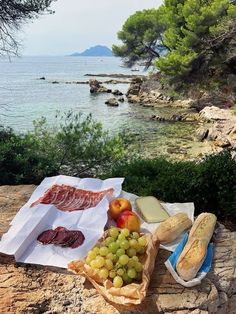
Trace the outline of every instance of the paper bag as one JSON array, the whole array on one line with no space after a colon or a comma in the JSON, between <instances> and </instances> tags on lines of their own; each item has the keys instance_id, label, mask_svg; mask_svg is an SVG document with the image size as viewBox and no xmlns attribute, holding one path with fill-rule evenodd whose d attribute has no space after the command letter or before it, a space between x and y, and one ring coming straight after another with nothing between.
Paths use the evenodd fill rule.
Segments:
<instances>
[{"instance_id":1,"label":"paper bag","mask_svg":"<svg viewBox=\"0 0 236 314\"><path fill-rule=\"evenodd\" d=\"M68 266L69 270L79 275L86 277L93 285L100 294L104 296L107 300L121 305L128 306L136 305L142 302L146 295L152 273L154 269L156 256L160 245L158 238L154 235L150 234L145 234L147 241L147 245L146 252L144 255L142 263L143 265L142 282L138 283L132 283L124 286L120 288L114 288L110 279L101 279L97 272L88 265L83 261L72 261ZM97 245L102 242L102 239Z\"/></svg>"}]
</instances>

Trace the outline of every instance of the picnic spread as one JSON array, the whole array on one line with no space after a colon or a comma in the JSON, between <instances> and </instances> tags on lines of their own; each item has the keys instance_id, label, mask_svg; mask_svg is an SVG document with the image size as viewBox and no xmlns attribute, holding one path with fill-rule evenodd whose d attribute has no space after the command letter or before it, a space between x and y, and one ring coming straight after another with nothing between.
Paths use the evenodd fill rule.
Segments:
<instances>
[{"instance_id":1,"label":"picnic spread","mask_svg":"<svg viewBox=\"0 0 236 314\"><path fill-rule=\"evenodd\" d=\"M3 235L0 244L0 252L14 257L17 262L67 268L74 273L86 277L93 285L101 295L111 302L128 306L140 304L145 298L153 271L159 248L173 252L165 264L175 281L185 287L190 287L200 284L211 268L214 248L210 242L215 229L216 221L215 215L208 213L203 213L194 219L194 203L174 204L164 203L151 196L141 197L122 191L122 184L125 178L112 178L104 180L88 178L84 179L65 176L58 176L44 179L31 196L29 200L20 210L12 220L8 232Z\"/></svg>"}]
</instances>

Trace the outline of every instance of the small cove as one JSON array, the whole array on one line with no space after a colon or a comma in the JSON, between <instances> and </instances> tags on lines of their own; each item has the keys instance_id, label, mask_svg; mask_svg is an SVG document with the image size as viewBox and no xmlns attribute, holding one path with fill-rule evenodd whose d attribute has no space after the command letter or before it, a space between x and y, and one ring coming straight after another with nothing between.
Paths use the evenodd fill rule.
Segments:
<instances>
[{"instance_id":1,"label":"small cove","mask_svg":"<svg viewBox=\"0 0 236 314\"><path fill-rule=\"evenodd\" d=\"M24 57L20 58L13 58L10 63L8 59L0 59L1 76L0 81L0 123L11 127L18 132L24 132L33 128L32 121L45 115L51 124L57 112L66 112L70 110L74 112L81 112L85 115L92 113L93 117L98 121L112 134L123 132L133 135L134 142L131 146L140 151L143 156L152 157L163 155L176 159L183 159L194 158L201 149L204 153L206 144L193 141L195 131L197 127L196 123L150 121L151 115L159 115L167 118L176 113L176 109L164 106L157 108L144 107L137 104L130 104L126 101L116 108L106 106L105 101L113 95L107 94L94 95L89 93L89 84L65 84L66 81L86 81L90 79L84 75L88 73L101 73L134 74L131 70L121 67L121 59L112 57L105 58L85 57ZM106 86L113 89L118 89L125 94L129 84L107 84ZM110 78L97 78L103 82ZM146 74L141 70L135 74ZM55 79L59 84L51 84ZM38 80L44 76L47 80Z\"/></svg>"}]
</instances>

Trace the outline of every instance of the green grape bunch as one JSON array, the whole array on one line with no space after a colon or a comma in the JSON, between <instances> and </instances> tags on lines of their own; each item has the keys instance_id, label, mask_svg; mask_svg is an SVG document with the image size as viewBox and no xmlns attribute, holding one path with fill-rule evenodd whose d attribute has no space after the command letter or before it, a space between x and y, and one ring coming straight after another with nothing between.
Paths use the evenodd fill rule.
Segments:
<instances>
[{"instance_id":1,"label":"green grape bunch","mask_svg":"<svg viewBox=\"0 0 236 314\"><path fill-rule=\"evenodd\" d=\"M115 288L120 288L125 285L135 282L141 282L142 280L143 265L141 261L146 251L147 244L147 240L145 236L140 234L137 232L131 232L127 229L120 229L113 227L107 231L107 235L103 242L96 246L91 250L89 251L85 260L86 264L88 265L97 272L101 279L105 280L107 279L111 280Z\"/></svg>"}]
</instances>

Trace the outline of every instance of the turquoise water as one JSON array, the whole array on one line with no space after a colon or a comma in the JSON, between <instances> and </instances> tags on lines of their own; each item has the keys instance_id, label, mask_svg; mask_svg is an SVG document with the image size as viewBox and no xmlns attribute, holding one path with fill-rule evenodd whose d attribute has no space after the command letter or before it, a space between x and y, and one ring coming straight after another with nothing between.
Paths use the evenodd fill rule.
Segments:
<instances>
[{"instance_id":1,"label":"turquoise water","mask_svg":"<svg viewBox=\"0 0 236 314\"><path fill-rule=\"evenodd\" d=\"M144 155L153 155L167 154L170 147L178 150L191 150L193 145L192 140L192 135L195 127L191 124L175 123L165 123L154 121L149 121L149 117L154 114L167 116L175 113L173 109L167 108L145 108L137 104L121 103L119 107L108 107L104 102L113 95L109 94L102 94L96 95L90 94L88 84L65 84L65 82L72 81L88 81L89 77L84 76L88 73L144 74L140 68L140 72L131 72L131 70L121 67L121 59L112 57L101 58L93 57L23 57L21 58L13 58L10 63L8 59L0 59L0 123L11 127L17 131L23 132L33 128L33 120L46 116L49 122L53 123L57 111L66 112L70 110L77 113L81 112L85 115L92 113L93 117L102 123L104 127L112 133L116 133L120 131L124 131L132 133L136 135L137 141L143 151ZM129 84L108 85L112 89L118 89L125 93ZM110 78L97 78L100 80L107 80ZM39 80L40 77L45 77L47 80ZM60 84L51 84L56 80Z\"/></svg>"},{"instance_id":2,"label":"turquoise water","mask_svg":"<svg viewBox=\"0 0 236 314\"><path fill-rule=\"evenodd\" d=\"M55 80L60 82L71 81L86 81L90 78L83 76L87 73L132 73L128 70L120 67L121 63L120 59L111 57L107 58L61 57L23 57L21 58L13 58L10 63L8 59L0 59L0 69L1 73L0 80L0 98L1 122L14 128L14 129L23 131L32 128L32 121L44 115L50 120L52 120L57 110L63 111L67 111L71 109L75 112L82 111L84 114L93 113L94 118L102 122L106 128L110 128L114 126L114 117L116 120L115 128L118 129L123 125L122 119L118 119L129 110L127 103L117 108L108 108L104 103L109 96L107 94L98 96L90 95L88 85L65 84L52 84L51 82ZM117 85L112 88L118 88L126 91L127 85ZM47 80L37 80L44 75Z\"/></svg>"}]
</instances>

